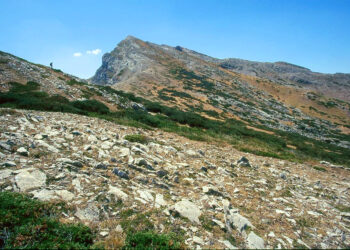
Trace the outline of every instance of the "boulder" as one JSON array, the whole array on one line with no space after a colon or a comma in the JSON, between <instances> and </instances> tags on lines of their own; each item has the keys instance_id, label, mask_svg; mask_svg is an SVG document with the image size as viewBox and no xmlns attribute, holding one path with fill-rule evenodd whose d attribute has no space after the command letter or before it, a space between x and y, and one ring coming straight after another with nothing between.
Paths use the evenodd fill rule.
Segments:
<instances>
[{"instance_id":1,"label":"boulder","mask_svg":"<svg viewBox=\"0 0 350 250\"><path fill-rule=\"evenodd\" d=\"M103 163L100 163L96 165L95 168L98 169L103 169L105 170L109 167L107 165Z\"/></svg>"},{"instance_id":2,"label":"boulder","mask_svg":"<svg viewBox=\"0 0 350 250\"><path fill-rule=\"evenodd\" d=\"M17 153L23 156L29 156L29 152L27 151L28 150L23 147L19 147L21 148L17 149Z\"/></svg>"},{"instance_id":3,"label":"boulder","mask_svg":"<svg viewBox=\"0 0 350 250\"><path fill-rule=\"evenodd\" d=\"M174 210L177 212L182 216L189 219L191 222L200 223L199 218L200 214L201 216L201 211L197 205L186 199L183 199L175 204L174 206Z\"/></svg>"},{"instance_id":4,"label":"boulder","mask_svg":"<svg viewBox=\"0 0 350 250\"><path fill-rule=\"evenodd\" d=\"M16 167L16 163L11 161L8 161L1 164L1 165L5 167Z\"/></svg>"},{"instance_id":5,"label":"boulder","mask_svg":"<svg viewBox=\"0 0 350 250\"><path fill-rule=\"evenodd\" d=\"M251 167L251 166L248 159L247 158L243 156L242 158L241 156L241 159L237 161L237 165L240 167Z\"/></svg>"},{"instance_id":6,"label":"boulder","mask_svg":"<svg viewBox=\"0 0 350 250\"><path fill-rule=\"evenodd\" d=\"M121 170L119 170L116 168L114 168L113 171L113 173L121 178L129 180L129 177L127 173Z\"/></svg>"},{"instance_id":7,"label":"boulder","mask_svg":"<svg viewBox=\"0 0 350 250\"><path fill-rule=\"evenodd\" d=\"M155 207L158 208L162 206L166 206L167 204L167 203L164 199L162 194L156 194L155 203Z\"/></svg>"},{"instance_id":8,"label":"boulder","mask_svg":"<svg viewBox=\"0 0 350 250\"><path fill-rule=\"evenodd\" d=\"M138 190L137 192L140 196L140 198L148 202L153 202L154 200L154 198L152 194L146 190Z\"/></svg>"},{"instance_id":9,"label":"boulder","mask_svg":"<svg viewBox=\"0 0 350 250\"><path fill-rule=\"evenodd\" d=\"M120 154L119 156L121 157L125 157L130 155L130 149L128 148L122 148L119 150Z\"/></svg>"},{"instance_id":10,"label":"boulder","mask_svg":"<svg viewBox=\"0 0 350 250\"><path fill-rule=\"evenodd\" d=\"M99 211L96 205L92 204L90 204L85 208L77 208L77 210L75 214L75 216L79 218L80 220L85 221L91 222L94 221L98 221L99 219Z\"/></svg>"},{"instance_id":11,"label":"boulder","mask_svg":"<svg viewBox=\"0 0 350 250\"><path fill-rule=\"evenodd\" d=\"M250 232L247 238L247 244L249 249L265 249L264 240L253 232Z\"/></svg>"},{"instance_id":12,"label":"boulder","mask_svg":"<svg viewBox=\"0 0 350 250\"><path fill-rule=\"evenodd\" d=\"M35 170L31 172L27 171L23 171L16 175L14 180L17 187L18 187L19 191L23 192L42 187L46 185L46 178L47 180L46 174L37 169L35 169Z\"/></svg>"},{"instance_id":13,"label":"boulder","mask_svg":"<svg viewBox=\"0 0 350 250\"><path fill-rule=\"evenodd\" d=\"M109 187L108 194L110 194L115 195L118 199L125 200L128 198L128 195L120 189L116 187L110 185Z\"/></svg>"},{"instance_id":14,"label":"boulder","mask_svg":"<svg viewBox=\"0 0 350 250\"><path fill-rule=\"evenodd\" d=\"M42 189L44 190L30 192L34 195L34 197L43 201L58 200L70 201L74 198L74 194L66 190L52 190Z\"/></svg>"},{"instance_id":15,"label":"boulder","mask_svg":"<svg viewBox=\"0 0 350 250\"><path fill-rule=\"evenodd\" d=\"M0 172L0 180L10 177L12 175L13 171L8 169L6 169L1 171Z\"/></svg>"},{"instance_id":16,"label":"boulder","mask_svg":"<svg viewBox=\"0 0 350 250\"><path fill-rule=\"evenodd\" d=\"M101 148L105 150L109 150L114 144L114 143L107 141L103 142L100 146Z\"/></svg>"},{"instance_id":17,"label":"boulder","mask_svg":"<svg viewBox=\"0 0 350 250\"><path fill-rule=\"evenodd\" d=\"M232 213L231 211L230 215L227 216L227 218L234 227L240 232L241 232L249 227L253 227L253 226L249 220L243 216L236 212L237 213Z\"/></svg>"},{"instance_id":18,"label":"boulder","mask_svg":"<svg viewBox=\"0 0 350 250\"><path fill-rule=\"evenodd\" d=\"M168 175L168 171L164 170L160 170L158 171L157 172L157 176L159 176L161 178L167 175Z\"/></svg>"}]
</instances>

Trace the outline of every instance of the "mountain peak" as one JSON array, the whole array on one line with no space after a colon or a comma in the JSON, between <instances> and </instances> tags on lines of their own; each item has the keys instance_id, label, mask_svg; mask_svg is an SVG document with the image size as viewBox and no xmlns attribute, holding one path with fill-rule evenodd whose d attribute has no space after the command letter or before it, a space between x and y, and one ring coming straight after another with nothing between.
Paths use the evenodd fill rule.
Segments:
<instances>
[{"instance_id":1,"label":"mountain peak","mask_svg":"<svg viewBox=\"0 0 350 250\"><path fill-rule=\"evenodd\" d=\"M124 41L127 40L141 40L131 35L128 35L124 40Z\"/></svg>"}]
</instances>

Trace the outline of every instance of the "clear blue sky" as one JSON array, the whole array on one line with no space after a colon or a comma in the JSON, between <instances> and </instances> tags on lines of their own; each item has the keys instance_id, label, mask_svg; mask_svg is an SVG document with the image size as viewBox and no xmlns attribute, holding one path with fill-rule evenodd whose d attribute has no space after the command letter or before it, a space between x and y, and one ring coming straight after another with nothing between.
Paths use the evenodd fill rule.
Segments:
<instances>
[{"instance_id":1,"label":"clear blue sky","mask_svg":"<svg viewBox=\"0 0 350 250\"><path fill-rule=\"evenodd\" d=\"M33 62L48 65L52 60L54 67L83 78L91 77L100 65L103 53L109 52L123 39L129 34L141 39L159 44L178 45L215 57L222 58L232 57L260 61L285 61L307 67L314 71L329 73L341 72L350 73L350 0L238 0L160 0L156 1L148 0L139 1L125 0L118 1L66 0L0 0L1 13L0 18L0 50L11 53Z\"/></svg>"}]
</instances>

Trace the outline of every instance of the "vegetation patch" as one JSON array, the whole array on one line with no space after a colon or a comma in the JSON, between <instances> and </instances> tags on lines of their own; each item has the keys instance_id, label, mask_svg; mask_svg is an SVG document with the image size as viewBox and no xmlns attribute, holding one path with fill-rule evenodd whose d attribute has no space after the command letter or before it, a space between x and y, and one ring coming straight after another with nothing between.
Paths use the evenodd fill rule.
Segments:
<instances>
[{"instance_id":1,"label":"vegetation patch","mask_svg":"<svg viewBox=\"0 0 350 250\"><path fill-rule=\"evenodd\" d=\"M132 135L127 135L123 138L131 142L137 142L143 144L147 144L150 140L149 138L143 135L135 134L130 134Z\"/></svg>"},{"instance_id":2,"label":"vegetation patch","mask_svg":"<svg viewBox=\"0 0 350 250\"><path fill-rule=\"evenodd\" d=\"M174 234L157 234L153 232L137 232L139 233L132 234L128 234L125 241L125 247L124 245L123 249L174 249L179 249L181 246L181 241L180 243Z\"/></svg>"},{"instance_id":3,"label":"vegetation patch","mask_svg":"<svg viewBox=\"0 0 350 250\"><path fill-rule=\"evenodd\" d=\"M314 166L313 168L318 171L325 172L327 171L324 167Z\"/></svg>"},{"instance_id":4,"label":"vegetation patch","mask_svg":"<svg viewBox=\"0 0 350 250\"><path fill-rule=\"evenodd\" d=\"M81 86L88 85L84 82L78 81L74 79L70 79L72 80L67 81L67 84L71 86L77 85Z\"/></svg>"},{"instance_id":5,"label":"vegetation patch","mask_svg":"<svg viewBox=\"0 0 350 250\"><path fill-rule=\"evenodd\" d=\"M63 224L58 221L56 214L58 212L58 207L62 207L62 204L54 204L46 203L34 200L23 194L7 192L0 192L0 249L8 248L47 249L56 249L60 248L69 249L78 249L87 248L92 246L94 236L90 228L80 224Z\"/></svg>"},{"instance_id":6,"label":"vegetation patch","mask_svg":"<svg viewBox=\"0 0 350 250\"><path fill-rule=\"evenodd\" d=\"M349 214L350 210L350 206L347 206L340 204L336 205L335 208L341 212L348 212Z\"/></svg>"},{"instance_id":7,"label":"vegetation patch","mask_svg":"<svg viewBox=\"0 0 350 250\"><path fill-rule=\"evenodd\" d=\"M146 111L142 110L126 109L115 112L111 112L106 105L96 100L75 101L71 102L67 98L57 95L50 96L44 92L37 91L39 87L38 83L28 82L26 86L15 83L11 83L12 87L9 92L4 93L0 93L0 107L4 107L73 113L96 117L120 124L129 126L140 127L148 129L154 128L158 128L168 132L173 132L193 140L210 141L225 141L231 144L241 151L249 152L258 155L283 159L294 161L305 161L309 159L323 160L342 165L350 166L350 150L348 149L339 147L333 144L311 139L296 133L275 130L262 125L254 124L255 127L272 132L272 134L252 130L247 128L244 122L232 119L227 119L224 121L214 120L206 118L193 111L183 111L174 107L170 107L138 97L130 93L126 93L104 86L98 86L99 91L117 95L121 100L136 102L142 104L146 109ZM338 140L350 140L350 135L344 135L337 132L333 136ZM131 137L130 140L135 140L135 142L147 143L148 142L140 137ZM305 120L301 122L316 128L312 121ZM290 149L291 146L296 149Z\"/></svg>"}]
</instances>

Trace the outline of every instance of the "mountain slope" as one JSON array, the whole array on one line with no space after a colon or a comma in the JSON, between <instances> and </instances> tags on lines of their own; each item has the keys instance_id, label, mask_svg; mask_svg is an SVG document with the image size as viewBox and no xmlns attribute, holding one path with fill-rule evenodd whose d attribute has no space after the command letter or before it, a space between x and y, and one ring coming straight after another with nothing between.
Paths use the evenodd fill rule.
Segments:
<instances>
[{"instance_id":1,"label":"mountain slope","mask_svg":"<svg viewBox=\"0 0 350 250\"><path fill-rule=\"evenodd\" d=\"M25 247L42 240L49 246L59 247L73 240L77 240L97 248L115 249L124 246L144 248L156 243L172 247L229 249L238 248L345 248L350 245L349 214L350 163L349 136L336 130L340 126L324 119L319 119L289 106L293 100L285 98L290 94L311 106L330 99L318 94L224 69L184 48L153 45L129 37L117 50L103 58L111 60L104 66L124 67L122 73L115 76L118 83L112 87L132 91L128 93L105 86L92 84L54 69L32 63L4 52L0 52L0 192L4 192L6 201L0 204L0 224L4 230L0 230L0 247ZM27 193L31 197L47 202L45 206L55 208L55 227L47 223L46 217L52 220L54 214L46 209L36 215L42 224L25 217L33 208L18 200L10 200L10 192ZM76 222L88 225L92 230L66 226ZM340 114L342 102L334 107L327 107L328 111ZM18 219L14 210L22 216Z\"/></svg>"},{"instance_id":2,"label":"mountain slope","mask_svg":"<svg viewBox=\"0 0 350 250\"><path fill-rule=\"evenodd\" d=\"M110 53L104 54L102 65L90 81L95 84L113 86L114 88L134 93L150 100L156 100L166 105L175 106L187 111L193 111L210 118L224 120L230 118L243 120L256 127L261 125L280 130L298 133L313 138L330 141L348 147L350 146L346 140L336 141L337 133L349 134L350 114L350 102L333 98L325 94L335 95L346 100L350 95L349 75L343 74L329 75L314 73L307 69L285 63L258 63L235 59L215 59L181 47L173 47L145 42L130 36L124 40ZM332 79L333 83L329 83L327 79Z\"/></svg>"}]
</instances>

